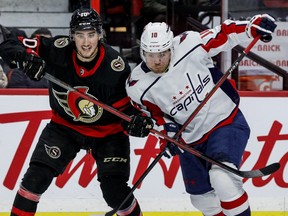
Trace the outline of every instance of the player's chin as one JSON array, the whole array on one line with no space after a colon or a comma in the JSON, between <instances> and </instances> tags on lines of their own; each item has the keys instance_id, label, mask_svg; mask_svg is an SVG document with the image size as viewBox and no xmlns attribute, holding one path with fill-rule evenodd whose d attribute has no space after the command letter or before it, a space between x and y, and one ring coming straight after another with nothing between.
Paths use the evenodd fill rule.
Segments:
<instances>
[{"instance_id":1,"label":"player's chin","mask_svg":"<svg viewBox=\"0 0 288 216\"><path fill-rule=\"evenodd\" d=\"M154 73L158 73L159 74L164 73L164 70L166 69L162 68L154 68L153 72L154 70Z\"/></svg>"},{"instance_id":2,"label":"player's chin","mask_svg":"<svg viewBox=\"0 0 288 216\"><path fill-rule=\"evenodd\" d=\"M89 58L92 57L93 53L89 51L90 52L84 51L82 53L81 51L81 56L85 58Z\"/></svg>"}]
</instances>

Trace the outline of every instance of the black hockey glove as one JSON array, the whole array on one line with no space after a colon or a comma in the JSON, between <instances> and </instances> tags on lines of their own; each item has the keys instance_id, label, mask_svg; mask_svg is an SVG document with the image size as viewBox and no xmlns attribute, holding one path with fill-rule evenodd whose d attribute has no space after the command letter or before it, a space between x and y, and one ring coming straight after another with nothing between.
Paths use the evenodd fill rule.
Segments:
<instances>
[{"instance_id":1,"label":"black hockey glove","mask_svg":"<svg viewBox=\"0 0 288 216\"><path fill-rule=\"evenodd\" d=\"M133 115L131 118L131 120L128 124L128 122L123 122L122 125L129 135L137 137L144 137L148 136L149 133L152 128L153 130L154 124L150 117L144 116L143 116L140 114L137 115Z\"/></svg>"},{"instance_id":2,"label":"black hockey glove","mask_svg":"<svg viewBox=\"0 0 288 216\"><path fill-rule=\"evenodd\" d=\"M173 143L170 142L165 140L165 139L160 138L160 143L159 141L161 151L165 151L164 154L165 157L169 158L172 156L179 155L177 154L183 153L183 150L181 149ZM164 129L160 131L170 137L172 137L179 131L179 127L178 124L174 123L167 123L163 125L163 127ZM178 138L179 140L179 137Z\"/></svg>"},{"instance_id":3,"label":"black hockey glove","mask_svg":"<svg viewBox=\"0 0 288 216\"><path fill-rule=\"evenodd\" d=\"M268 14L264 14L260 15L256 15L252 17L250 21L247 25L246 27L246 31L248 35L250 38L254 38L258 36L261 36L260 40L264 42L270 42L272 39L272 34L277 26L275 23L275 19L271 16Z\"/></svg>"},{"instance_id":4,"label":"black hockey glove","mask_svg":"<svg viewBox=\"0 0 288 216\"><path fill-rule=\"evenodd\" d=\"M45 64L44 60L35 53L25 53L24 59L19 65L20 69L31 79L37 81L39 81L45 74L45 69L44 71L45 65Z\"/></svg>"}]
</instances>

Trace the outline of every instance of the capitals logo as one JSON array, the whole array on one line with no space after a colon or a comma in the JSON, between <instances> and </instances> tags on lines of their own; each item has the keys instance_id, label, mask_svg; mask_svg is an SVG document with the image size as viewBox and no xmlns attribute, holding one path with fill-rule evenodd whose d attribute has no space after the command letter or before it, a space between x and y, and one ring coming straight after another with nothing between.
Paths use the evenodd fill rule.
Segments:
<instances>
[{"instance_id":1,"label":"capitals logo","mask_svg":"<svg viewBox=\"0 0 288 216\"><path fill-rule=\"evenodd\" d=\"M91 123L96 121L102 116L103 112L103 108L99 107L101 106L96 105L88 100L83 98L80 96L74 91L63 92L59 92L53 89L53 93L59 104L60 105L64 108L65 112L72 117L74 121L80 121L86 123ZM93 98L97 100L94 96L87 93L89 88L87 87L74 87L77 91L88 95Z\"/></svg>"}]
</instances>

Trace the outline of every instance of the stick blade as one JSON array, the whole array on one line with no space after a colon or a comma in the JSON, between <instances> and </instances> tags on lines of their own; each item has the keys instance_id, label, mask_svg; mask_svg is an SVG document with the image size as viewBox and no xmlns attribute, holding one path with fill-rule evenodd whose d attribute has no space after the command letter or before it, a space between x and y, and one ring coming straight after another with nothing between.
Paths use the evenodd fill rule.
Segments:
<instances>
[{"instance_id":1,"label":"stick blade","mask_svg":"<svg viewBox=\"0 0 288 216\"><path fill-rule=\"evenodd\" d=\"M280 167L280 163L274 163L272 164L271 164L267 166L257 170L245 171L240 171L242 176L245 178L253 178L260 177L264 176L269 175L277 171Z\"/></svg>"},{"instance_id":2,"label":"stick blade","mask_svg":"<svg viewBox=\"0 0 288 216\"><path fill-rule=\"evenodd\" d=\"M92 214L89 216L105 216L105 213L94 213L96 214Z\"/></svg>"},{"instance_id":3,"label":"stick blade","mask_svg":"<svg viewBox=\"0 0 288 216\"><path fill-rule=\"evenodd\" d=\"M105 213L104 216L112 216L117 213L116 212L114 209L110 211Z\"/></svg>"}]
</instances>

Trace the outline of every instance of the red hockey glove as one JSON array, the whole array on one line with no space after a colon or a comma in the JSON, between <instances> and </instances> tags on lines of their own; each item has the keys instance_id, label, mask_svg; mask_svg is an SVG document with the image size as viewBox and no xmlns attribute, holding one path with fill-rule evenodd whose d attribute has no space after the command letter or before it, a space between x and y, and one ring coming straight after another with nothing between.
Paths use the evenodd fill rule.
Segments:
<instances>
[{"instance_id":1,"label":"red hockey glove","mask_svg":"<svg viewBox=\"0 0 288 216\"><path fill-rule=\"evenodd\" d=\"M154 124L151 118L146 116L143 116L140 114L136 115L134 115L131 117L131 121L129 123L125 122L122 123L123 128L126 130L129 135L137 137L145 137L149 134L151 129L153 129L154 125Z\"/></svg>"},{"instance_id":2,"label":"red hockey glove","mask_svg":"<svg viewBox=\"0 0 288 216\"><path fill-rule=\"evenodd\" d=\"M263 14L261 15L257 15L253 16L248 24L247 23L246 30L247 35L248 33L249 38L254 38L258 36L261 36L260 40L261 40L264 42L268 42L272 40L272 36L271 35L274 31L277 26L275 23L275 19L271 16L267 14Z\"/></svg>"},{"instance_id":3,"label":"red hockey glove","mask_svg":"<svg viewBox=\"0 0 288 216\"><path fill-rule=\"evenodd\" d=\"M179 148L174 144L170 142L165 140L165 139L160 138L159 145L160 143L160 149L161 151L165 151L164 154L165 157L169 158L178 154L183 153L183 150ZM164 128L165 129L160 131L170 137L173 137L179 130L179 126L175 123L167 123L163 125Z\"/></svg>"}]
</instances>

